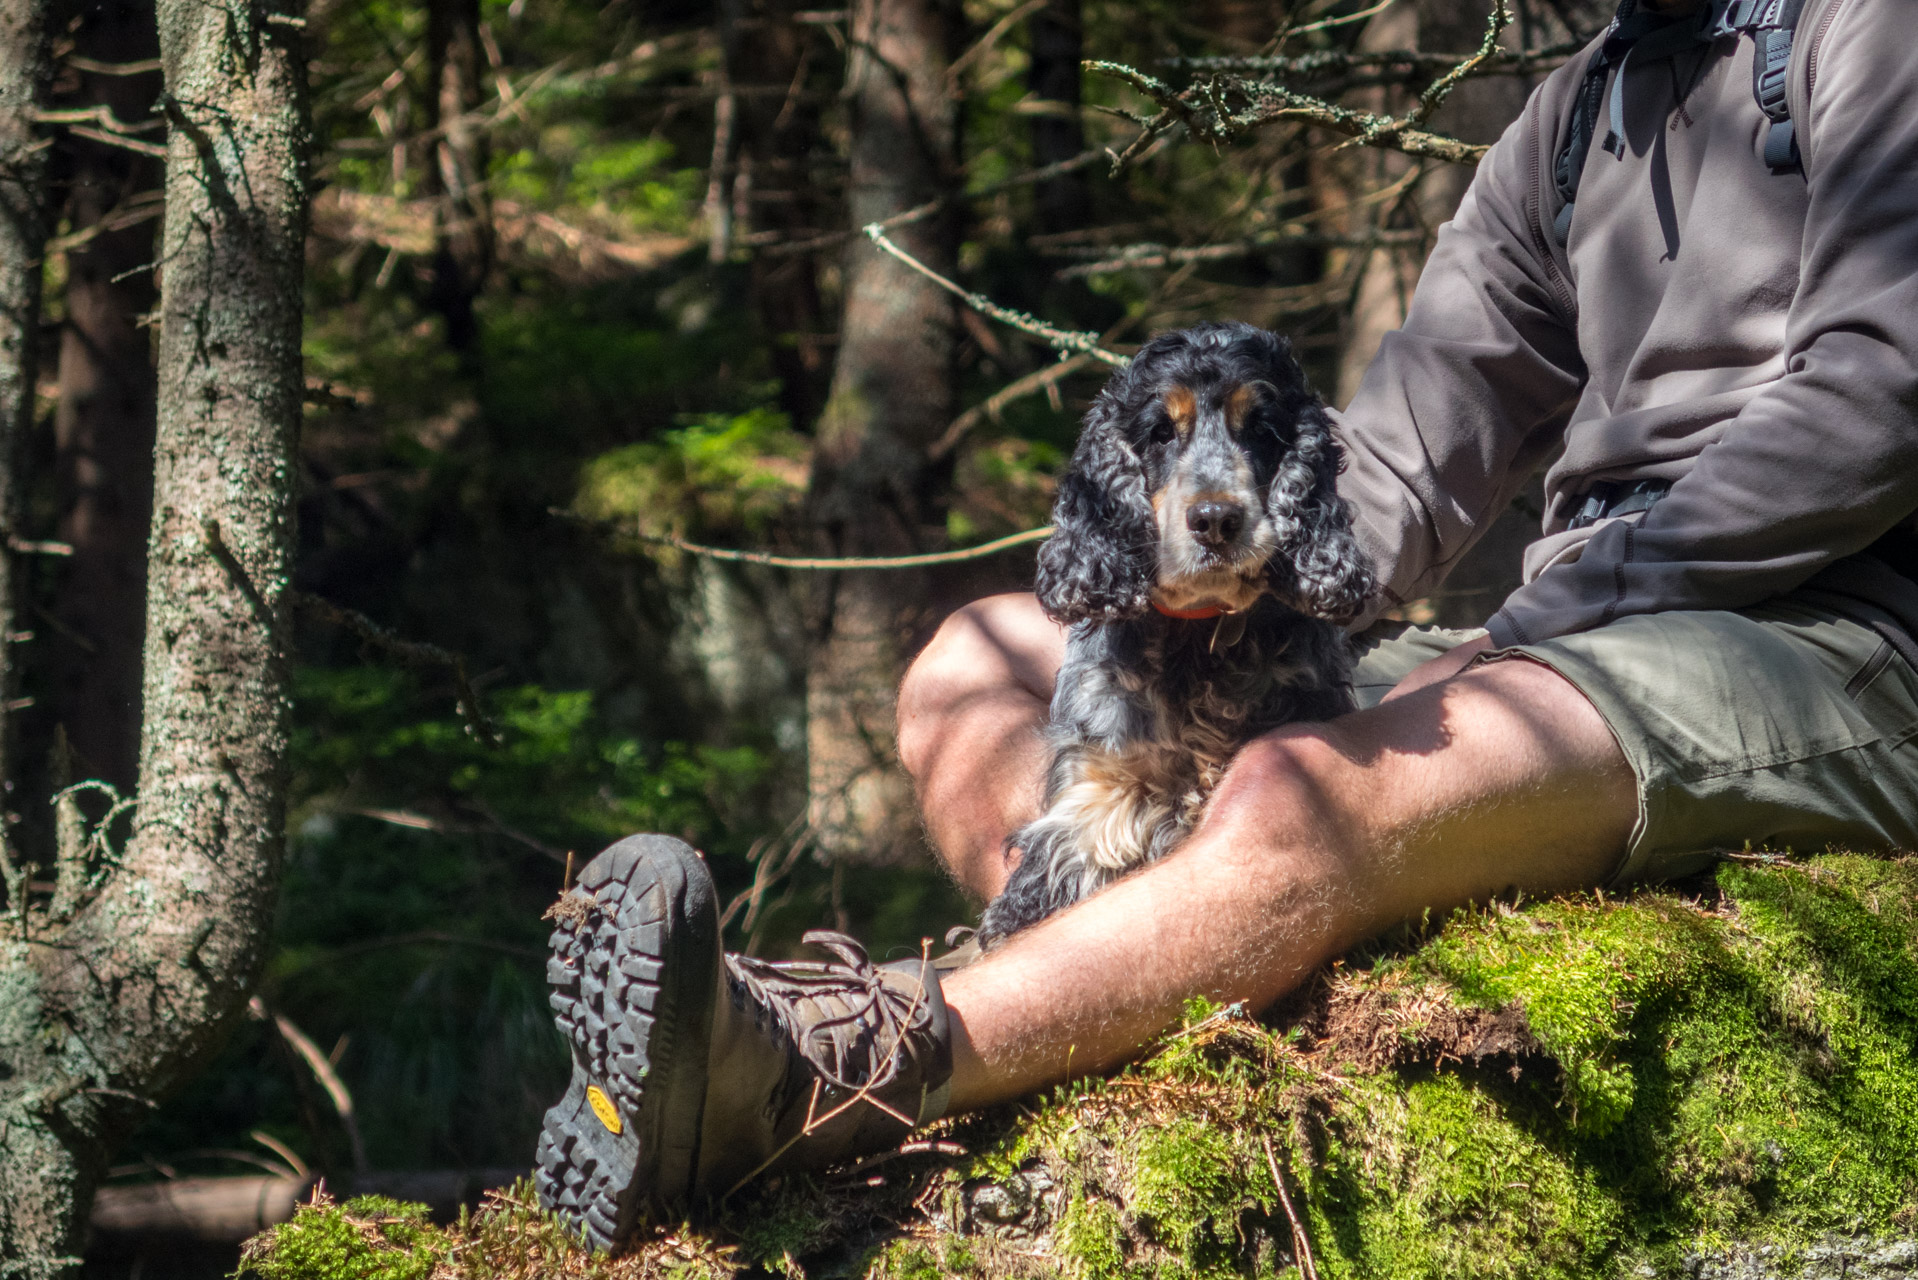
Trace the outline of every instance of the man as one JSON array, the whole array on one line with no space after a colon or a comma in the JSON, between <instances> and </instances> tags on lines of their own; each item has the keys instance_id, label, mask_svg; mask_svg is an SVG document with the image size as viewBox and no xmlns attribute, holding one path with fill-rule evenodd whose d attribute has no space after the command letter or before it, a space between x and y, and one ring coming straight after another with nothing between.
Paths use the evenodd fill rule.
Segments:
<instances>
[{"instance_id":1,"label":"man","mask_svg":"<svg viewBox=\"0 0 1918 1280\"><path fill-rule=\"evenodd\" d=\"M1618 72L1622 40L1592 75L1585 55L1549 77L1488 157L1425 270L1403 329L1388 336L1341 426L1350 464L1341 484L1386 590L1374 611L1429 592L1548 456L1546 535L1527 552L1525 581L1480 632L1373 639L1359 668L1360 712L1266 735L1240 752L1187 845L956 972L873 966L846 940L837 964L787 967L718 956L704 867L682 846L653 837L615 845L584 877L610 923L567 955L661 977L657 993L599 1005L560 974L562 1023L615 1022L625 1059L576 1031L576 1080L542 1140L542 1191L606 1245L643 1213L673 1213L775 1168L812 1165L895 1141L911 1126L1125 1062L1197 994L1262 1009L1336 954L1398 922L1517 888L1530 895L1667 878L1701 868L1721 849L1918 846L1918 588L1906 550L1918 497L1918 78L1902 7L1887 0L1807 0L1786 70L1784 139L1755 95L1751 36L1709 34L1718 13L1620 17L1644 42ZM935 844L959 881L984 899L1006 882L1005 836L1037 811L1046 750L1039 735L1064 639L1029 596L1003 596L961 609L913 666L900 695L900 742ZM1566 143L1584 95L1590 154Z\"/></svg>"}]
</instances>

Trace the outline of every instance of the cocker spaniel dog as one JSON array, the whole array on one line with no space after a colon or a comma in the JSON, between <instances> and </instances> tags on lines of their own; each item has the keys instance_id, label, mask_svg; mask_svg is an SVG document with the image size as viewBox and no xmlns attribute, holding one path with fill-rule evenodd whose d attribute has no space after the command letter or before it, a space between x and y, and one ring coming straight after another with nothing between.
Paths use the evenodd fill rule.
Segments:
<instances>
[{"instance_id":1,"label":"cocker spaniel dog","mask_svg":"<svg viewBox=\"0 0 1918 1280\"><path fill-rule=\"evenodd\" d=\"M1374 585L1334 484L1343 460L1324 409L1283 339L1247 324L1205 324L1156 337L1105 387L1091 408L1055 504L1056 533L1040 551L1036 591L1047 614L1071 628L1047 727L1053 750L1042 815L1008 838L1022 856L1003 893L987 906L978 935L987 947L1175 849L1192 829L1212 788L1241 744L1287 721L1327 719L1352 709L1350 647L1341 625L1358 613Z\"/></svg>"}]
</instances>

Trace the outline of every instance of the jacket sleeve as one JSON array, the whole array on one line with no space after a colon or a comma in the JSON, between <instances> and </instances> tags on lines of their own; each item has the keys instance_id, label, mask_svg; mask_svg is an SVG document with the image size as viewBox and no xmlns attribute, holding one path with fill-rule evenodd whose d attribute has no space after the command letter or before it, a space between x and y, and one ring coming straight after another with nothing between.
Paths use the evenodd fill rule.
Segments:
<instances>
[{"instance_id":1,"label":"jacket sleeve","mask_svg":"<svg viewBox=\"0 0 1918 1280\"><path fill-rule=\"evenodd\" d=\"M1495 642L1505 646L1582 631L1632 613L1743 607L1797 587L1823 568L1870 545L1918 509L1918 179L1918 60L1911 57L1906 6L1853 1L1844 5L1819 46L1807 113L1800 117L1809 199L1798 290L1786 319L1785 374L1747 402L1727 429L1641 520L1608 522L1589 539L1576 561L1552 567L1512 596L1489 624Z\"/></svg>"},{"instance_id":2,"label":"jacket sleeve","mask_svg":"<svg viewBox=\"0 0 1918 1280\"><path fill-rule=\"evenodd\" d=\"M1522 114L1484 158L1453 220L1441 228L1402 327L1386 334L1339 426L1347 457L1340 491L1352 504L1359 541L1374 563L1384 590L1377 608L1426 595L1504 509L1561 435L1584 380L1569 290L1544 244L1537 214L1542 157L1540 120L1556 120L1567 82L1559 72L1536 91Z\"/></svg>"}]
</instances>

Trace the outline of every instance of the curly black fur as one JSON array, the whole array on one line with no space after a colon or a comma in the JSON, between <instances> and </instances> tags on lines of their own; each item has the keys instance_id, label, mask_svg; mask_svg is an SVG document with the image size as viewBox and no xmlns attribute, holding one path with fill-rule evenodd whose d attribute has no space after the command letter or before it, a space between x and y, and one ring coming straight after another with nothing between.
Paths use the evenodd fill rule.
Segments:
<instances>
[{"instance_id":1,"label":"curly black fur","mask_svg":"<svg viewBox=\"0 0 1918 1280\"><path fill-rule=\"evenodd\" d=\"M1342 629L1373 593L1373 579L1334 484L1342 461L1327 415L1283 339L1247 324L1209 324L1156 337L1108 383L1091 408L1054 510L1058 533L1040 550L1037 595L1049 616L1072 627L1047 729L1054 748L1043 815L1009 838L1022 857L1005 891L987 907L979 934L989 945L1088 894L1135 866L1162 857L1184 839L1232 754L1248 739L1290 721L1327 719L1351 709L1349 644ZM1226 544L1204 543L1186 529L1190 512L1215 501L1243 514L1243 528ZM1155 603L1213 600L1232 611L1220 619L1179 619L1153 608Z\"/></svg>"}]
</instances>

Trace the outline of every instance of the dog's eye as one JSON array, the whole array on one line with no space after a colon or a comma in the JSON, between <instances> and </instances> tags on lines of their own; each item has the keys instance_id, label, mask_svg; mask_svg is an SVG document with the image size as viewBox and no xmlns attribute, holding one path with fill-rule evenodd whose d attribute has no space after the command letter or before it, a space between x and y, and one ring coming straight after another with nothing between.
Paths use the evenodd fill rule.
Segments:
<instances>
[{"instance_id":1,"label":"dog's eye","mask_svg":"<svg viewBox=\"0 0 1918 1280\"><path fill-rule=\"evenodd\" d=\"M1169 416L1161 413L1153 415L1150 420L1149 437L1154 444L1166 444L1173 440L1177 430Z\"/></svg>"}]
</instances>

